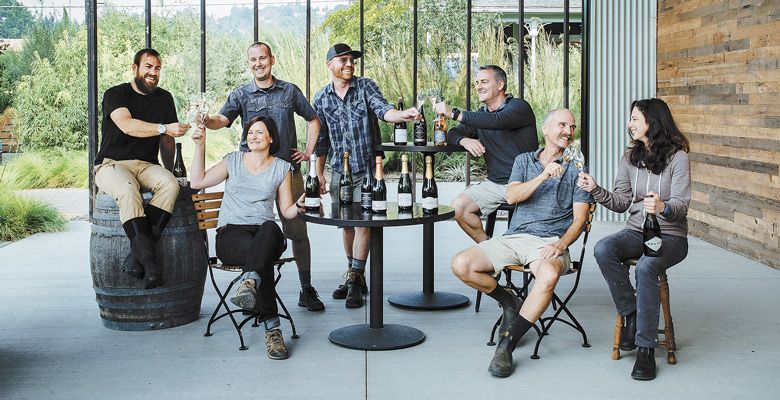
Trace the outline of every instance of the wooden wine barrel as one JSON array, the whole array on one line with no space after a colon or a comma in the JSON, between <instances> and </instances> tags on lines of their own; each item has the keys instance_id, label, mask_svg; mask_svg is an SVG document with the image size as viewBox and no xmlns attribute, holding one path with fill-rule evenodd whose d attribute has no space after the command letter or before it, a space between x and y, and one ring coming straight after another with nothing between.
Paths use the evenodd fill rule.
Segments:
<instances>
[{"instance_id":1,"label":"wooden wine barrel","mask_svg":"<svg viewBox=\"0 0 780 400\"><path fill-rule=\"evenodd\" d=\"M95 197L90 243L90 257L93 285L103 324L107 328L126 331L135 331L163 329L183 325L198 319L207 269L207 252L202 233L198 228L196 215L191 198L192 189L181 188L172 216L159 241L156 250L165 285L149 290L143 288L142 281L121 270L122 263L130 250L130 244L121 224L115 200L103 192ZM144 204L148 204L152 193L143 193Z\"/></svg>"}]
</instances>

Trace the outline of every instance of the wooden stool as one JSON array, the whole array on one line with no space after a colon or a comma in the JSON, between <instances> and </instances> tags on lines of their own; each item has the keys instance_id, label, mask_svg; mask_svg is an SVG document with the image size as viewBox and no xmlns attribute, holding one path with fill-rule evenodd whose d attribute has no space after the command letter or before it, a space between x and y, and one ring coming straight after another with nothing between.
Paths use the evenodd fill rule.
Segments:
<instances>
[{"instance_id":1,"label":"wooden stool","mask_svg":"<svg viewBox=\"0 0 780 400\"><path fill-rule=\"evenodd\" d=\"M669 300L669 289L666 272L662 272L659 276L660 292L660 301L663 312L664 325L664 329L659 329L658 334L665 336L658 343L667 349L667 364L672 365L676 365L676 358L675 353L676 349L676 345L674 337L674 330ZM624 317L618 313L616 320L614 335L614 339L611 357L614 361L620 358L619 344L621 329L624 324ZM637 261L635 258L624 262L627 266L635 266Z\"/></svg>"}]
</instances>

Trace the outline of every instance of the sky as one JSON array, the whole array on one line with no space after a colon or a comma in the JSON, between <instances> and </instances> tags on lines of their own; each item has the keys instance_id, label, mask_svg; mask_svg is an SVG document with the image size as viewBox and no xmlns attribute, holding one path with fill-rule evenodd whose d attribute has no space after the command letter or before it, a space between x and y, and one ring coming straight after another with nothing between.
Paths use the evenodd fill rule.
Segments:
<instances>
[{"instance_id":1,"label":"sky","mask_svg":"<svg viewBox=\"0 0 780 400\"><path fill-rule=\"evenodd\" d=\"M63 7L67 8L71 19L78 22L84 22L85 0L16 0L26 6L35 14L36 10L46 15L54 14L61 15ZM237 6L252 7L254 0L206 0L206 13L214 18L220 18L229 14L232 7ZM144 0L98 0L98 10L105 4L115 5L122 4L122 8L140 13L144 11ZM158 8L162 2L168 7L191 7L199 10L200 0L152 0L152 9ZM260 7L272 5L297 4L305 4L306 0L257 0ZM312 7L326 7L331 8L336 5L351 2L349 1L321 0L312 0Z\"/></svg>"}]
</instances>

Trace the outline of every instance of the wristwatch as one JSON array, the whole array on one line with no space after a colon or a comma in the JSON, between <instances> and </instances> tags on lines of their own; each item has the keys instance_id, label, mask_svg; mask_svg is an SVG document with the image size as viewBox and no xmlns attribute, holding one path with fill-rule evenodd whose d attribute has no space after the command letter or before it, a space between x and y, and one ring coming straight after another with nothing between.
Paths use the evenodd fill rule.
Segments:
<instances>
[{"instance_id":1,"label":"wristwatch","mask_svg":"<svg viewBox=\"0 0 780 400\"><path fill-rule=\"evenodd\" d=\"M167 129L165 125L163 124L159 124L157 130L160 136L162 136L166 134Z\"/></svg>"},{"instance_id":2,"label":"wristwatch","mask_svg":"<svg viewBox=\"0 0 780 400\"><path fill-rule=\"evenodd\" d=\"M458 120L457 119L461 112L458 108L453 108L451 114L451 119L456 120Z\"/></svg>"}]
</instances>

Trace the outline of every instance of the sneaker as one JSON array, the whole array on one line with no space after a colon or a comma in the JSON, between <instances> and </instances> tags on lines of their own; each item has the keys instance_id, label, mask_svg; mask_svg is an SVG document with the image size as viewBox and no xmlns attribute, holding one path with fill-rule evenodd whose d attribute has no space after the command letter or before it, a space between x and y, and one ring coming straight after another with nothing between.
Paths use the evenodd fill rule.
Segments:
<instances>
[{"instance_id":1,"label":"sneaker","mask_svg":"<svg viewBox=\"0 0 780 400\"><path fill-rule=\"evenodd\" d=\"M265 336L266 342L267 354L270 359L278 360L287 359L289 355L288 351L284 342L281 330L277 329L275 329L266 332Z\"/></svg>"},{"instance_id":2,"label":"sneaker","mask_svg":"<svg viewBox=\"0 0 780 400\"><path fill-rule=\"evenodd\" d=\"M302 307L306 307L310 311L320 311L325 309L325 306L319 298L317 291L313 287L309 286L302 289L299 296L298 306Z\"/></svg>"},{"instance_id":3,"label":"sneaker","mask_svg":"<svg viewBox=\"0 0 780 400\"><path fill-rule=\"evenodd\" d=\"M243 309L254 309L256 304L256 299L257 295L255 285L255 281L252 279L245 279L238 288L234 296L230 300L233 304Z\"/></svg>"},{"instance_id":4,"label":"sneaker","mask_svg":"<svg viewBox=\"0 0 780 400\"><path fill-rule=\"evenodd\" d=\"M345 305L348 308L359 308L363 306L363 292L362 288L365 284L364 271L356 270L351 270L349 273L347 287L348 288Z\"/></svg>"}]
</instances>

